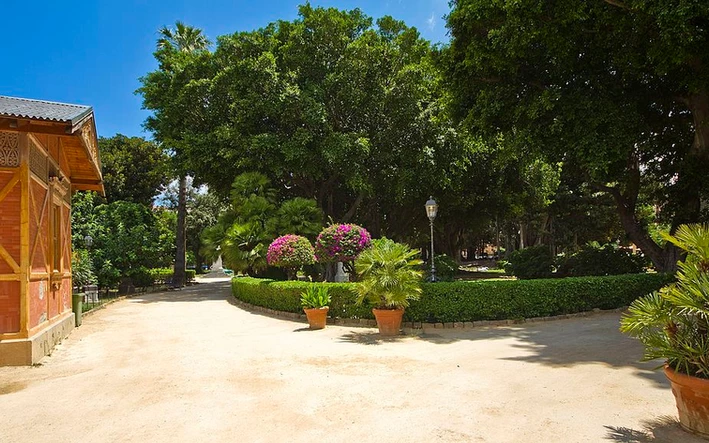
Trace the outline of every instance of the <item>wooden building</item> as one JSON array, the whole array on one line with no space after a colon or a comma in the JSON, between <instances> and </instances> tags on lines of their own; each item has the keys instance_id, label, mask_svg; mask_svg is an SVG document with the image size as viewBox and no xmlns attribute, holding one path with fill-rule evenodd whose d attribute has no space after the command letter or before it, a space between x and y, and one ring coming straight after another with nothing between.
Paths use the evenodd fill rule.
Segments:
<instances>
[{"instance_id":1,"label":"wooden building","mask_svg":"<svg viewBox=\"0 0 709 443\"><path fill-rule=\"evenodd\" d=\"M89 107L0 96L0 365L23 365L34 364L51 351L53 347L70 333L74 326L74 318L71 309L72 282L71 273L71 237L70 214L72 192L79 190L93 190L103 193L102 179L93 110Z\"/></svg>"}]
</instances>

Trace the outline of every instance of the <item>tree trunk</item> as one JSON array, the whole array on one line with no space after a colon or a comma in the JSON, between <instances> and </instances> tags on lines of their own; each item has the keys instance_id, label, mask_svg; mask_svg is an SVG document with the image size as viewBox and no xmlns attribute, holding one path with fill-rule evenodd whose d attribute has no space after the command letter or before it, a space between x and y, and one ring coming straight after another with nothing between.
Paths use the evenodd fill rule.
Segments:
<instances>
[{"instance_id":1,"label":"tree trunk","mask_svg":"<svg viewBox=\"0 0 709 443\"><path fill-rule=\"evenodd\" d=\"M623 227L631 241L640 248L645 255L650 258L658 272L675 272L677 268L677 262L680 257L679 250L673 245L669 243L663 248L653 241L648 234L645 228L639 223L635 217L634 207L631 208L627 206L622 195L618 192L616 200L620 220Z\"/></svg>"},{"instance_id":2,"label":"tree trunk","mask_svg":"<svg viewBox=\"0 0 709 443\"><path fill-rule=\"evenodd\" d=\"M520 236L519 248L520 250L525 248L526 246L526 233L527 235L526 223L522 222L520 222L519 227L519 238Z\"/></svg>"},{"instance_id":3,"label":"tree trunk","mask_svg":"<svg viewBox=\"0 0 709 443\"><path fill-rule=\"evenodd\" d=\"M195 259L195 264L196 270L198 274L202 273L202 268L204 264L204 259L197 248L197 250L192 251L194 255Z\"/></svg>"},{"instance_id":4,"label":"tree trunk","mask_svg":"<svg viewBox=\"0 0 709 443\"><path fill-rule=\"evenodd\" d=\"M186 176L181 175L179 179L178 204L177 215L176 250L175 262L174 266L173 285L181 287L184 286L186 265L186 217L187 213L186 200Z\"/></svg>"}]
</instances>

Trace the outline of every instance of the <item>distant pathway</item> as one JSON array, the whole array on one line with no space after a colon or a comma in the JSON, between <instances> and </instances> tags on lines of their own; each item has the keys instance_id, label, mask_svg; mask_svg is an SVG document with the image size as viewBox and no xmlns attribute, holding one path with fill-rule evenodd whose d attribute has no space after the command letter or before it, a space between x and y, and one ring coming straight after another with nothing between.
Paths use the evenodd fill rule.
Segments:
<instances>
[{"instance_id":1,"label":"distant pathway","mask_svg":"<svg viewBox=\"0 0 709 443\"><path fill-rule=\"evenodd\" d=\"M463 330L441 330L431 334L381 341L373 329L330 327L321 331L308 331L305 324L252 314L229 303L229 283L217 281L174 292L157 293L121 301L89 317L41 366L30 368L0 368L0 443L51 442L372 442L502 442L695 441L662 416L675 416L674 400L661 373L650 371L654 364L638 364L640 345L618 333L618 314L609 314L516 327Z\"/></svg>"}]
</instances>

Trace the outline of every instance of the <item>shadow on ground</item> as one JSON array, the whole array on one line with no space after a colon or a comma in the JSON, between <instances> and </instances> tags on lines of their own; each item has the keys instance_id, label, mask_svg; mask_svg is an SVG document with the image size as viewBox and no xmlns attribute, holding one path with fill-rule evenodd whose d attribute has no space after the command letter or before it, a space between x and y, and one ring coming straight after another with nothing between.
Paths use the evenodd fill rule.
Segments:
<instances>
[{"instance_id":1,"label":"shadow on ground","mask_svg":"<svg viewBox=\"0 0 709 443\"><path fill-rule=\"evenodd\" d=\"M418 339L439 345L445 345L463 341L515 340L510 346L519 350L514 356L501 357L506 360L526 362L547 365L553 367L571 367L575 365L600 363L612 367L630 367L635 369L638 376L644 377L660 387L669 387L669 384L661 371L654 370L662 363L658 361L640 362L643 352L642 344L622 334L618 331L620 315L616 313L608 313L579 318L536 323L529 323L517 326L459 329L424 330L416 335ZM370 345L378 344L378 334L371 332L351 332L341 336L340 341Z\"/></svg>"},{"instance_id":2,"label":"shadow on ground","mask_svg":"<svg viewBox=\"0 0 709 443\"><path fill-rule=\"evenodd\" d=\"M706 440L685 431L681 428L677 419L670 416L661 416L649 421L642 422L642 429L637 430L625 427L605 426L607 433L605 439L616 442L633 443L674 443L678 442L689 443L693 443L706 442Z\"/></svg>"},{"instance_id":3,"label":"shadow on ground","mask_svg":"<svg viewBox=\"0 0 709 443\"><path fill-rule=\"evenodd\" d=\"M227 300L230 296L230 282L226 281L218 281L216 282L203 283L174 290L170 290L156 293L140 294L133 296L129 301L135 303L142 303L179 302L195 302L213 300Z\"/></svg>"},{"instance_id":4,"label":"shadow on ground","mask_svg":"<svg viewBox=\"0 0 709 443\"><path fill-rule=\"evenodd\" d=\"M641 363L642 347L640 343L622 334L618 331L620 315L616 313L605 313L586 317L510 326L464 329L425 330L398 337L384 338L371 329L349 330L338 337L339 342L373 346L391 342L398 342L411 337L438 345L469 341L515 340L510 346L519 349L518 353L502 359L547 365L553 367L571 367L575 365L600 363L612 367L630 367L636 369L636 374L651 381L659 387L665 388L669 385L661 371L654 371L660 364L659 361ZM173 291L139 295L130 300L135 303L192 302L222 300L231 301L230 281L213 281ZM253 314L268 317L273 316L248 310ZM309 330L304 327L294 330L298 332Z\"/></svg>"},{"instance_id":5,"label":"shadow on ground","mask_svg":"<svg viewBox=\"0 0 709 443\"><path fill-rule=\"evenodd\" d=\"M406 334L392 337L382 336L377 332L371 331L367 331L351 331L348 333L344 334L339 337L339 341L342 342L353 343L367 345L379 345L385 343L398 342L407 338Z\"/></svg>"}]
</instances>

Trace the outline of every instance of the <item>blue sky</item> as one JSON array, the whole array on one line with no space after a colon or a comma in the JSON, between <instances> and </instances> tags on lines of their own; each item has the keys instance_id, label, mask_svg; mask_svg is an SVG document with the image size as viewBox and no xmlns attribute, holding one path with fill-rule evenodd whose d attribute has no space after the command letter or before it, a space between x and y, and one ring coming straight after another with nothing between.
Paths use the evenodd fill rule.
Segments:
<instances>
[{"instance_id":1,"label":"blue sky","mask_svg":"<svg viewBox=\"0 0 709 443\"><path fill-rule=\"evenodd\" d=\"M77 0L68 3L52 0L31 2L11 1L2 5L5 19L0 27L0 38L5 44L5 54L0 65L0 95L5 95L89 105L94 107L99 135L110 136L120 132L126 135L144 135L141 125L147 114L141 107L141 98L133 93L139 87L138 78L156 67L152 56L159 27L173 25L177 19L202 29L213 42L218 35L256 29L278 19L294 19L297 15L297 6L305 1L273 0L250 1L238 0ZM312 5L349 9L358 8L371 17L390 15L418 28L423 37L435 42L447 42L448 38L443 17L449 11L448 0L363 0L313 1Z\"/></svg>"}]
</instances>

